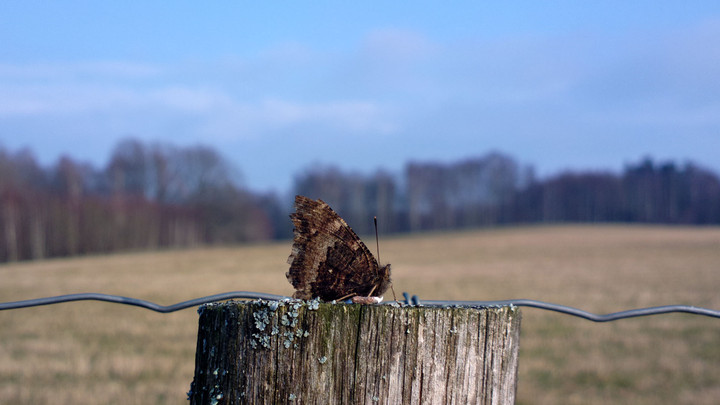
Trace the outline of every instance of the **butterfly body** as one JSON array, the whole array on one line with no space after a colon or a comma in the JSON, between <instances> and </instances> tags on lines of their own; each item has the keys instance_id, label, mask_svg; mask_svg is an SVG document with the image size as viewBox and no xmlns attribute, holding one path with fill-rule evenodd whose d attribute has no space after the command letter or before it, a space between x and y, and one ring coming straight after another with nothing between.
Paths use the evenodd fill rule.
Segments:
<instances>
[{"instance_id":1,"label":"butterfly body","mask_svg":"<svg viewBox=\"0 0 720 405\"><path fill-rule=\"evenodd\" d=\"M295 203L296 212L290 216L294 225L294 242L288 261L290 268L286 275L289 281L296 288L293 298L304 299L320 298L325 301L337 300L355 296L362 297L380 297L391 285L390 265L380 266L369 250L347 223L322 200L315 200L302 196L296 196Z\"/></svg>"}]
</instances>

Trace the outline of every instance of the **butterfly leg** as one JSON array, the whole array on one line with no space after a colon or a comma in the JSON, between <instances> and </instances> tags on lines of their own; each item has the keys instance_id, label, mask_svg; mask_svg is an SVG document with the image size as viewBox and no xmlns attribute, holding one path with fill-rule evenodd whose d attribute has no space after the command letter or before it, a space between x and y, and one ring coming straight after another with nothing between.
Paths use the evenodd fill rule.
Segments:
<instances>
[{"instance_id":1,"label":"butterfly leg","mask_svg":"<svg viewBox=\"0 0 720 405\"><path fill-rule=\"evenodd\" d=\"M346 299L358 295L355 293L350 293L335 300L338 301L342 301Z\"/></svg>"},{"instance_id":2,"label":"butterfly leg","mask_svg":"<svg viewBox=\"0 0 720 405\"><path fill-rule=\"evenodd\" d=\"M377 287L377 285L374 285L371 290L368 294L368 298L370 295L371 297L373 293Z\"/></svg>"},{"instance_id":3,"label":"butterfly leg","mask_svg":"<svg viewBox=\"0 0 720 405\"><path fill-rule=\"evenodd\" d=\"M348 298L358 296L358 294L356 293L351 293L337 299L337 301L342 301ZM377 287L377 285L374 285L371 290L368 294L367 297L363 297L361 298L366 298L371 297L373 292L374 292Z\"/></svg>"}]
</instances>

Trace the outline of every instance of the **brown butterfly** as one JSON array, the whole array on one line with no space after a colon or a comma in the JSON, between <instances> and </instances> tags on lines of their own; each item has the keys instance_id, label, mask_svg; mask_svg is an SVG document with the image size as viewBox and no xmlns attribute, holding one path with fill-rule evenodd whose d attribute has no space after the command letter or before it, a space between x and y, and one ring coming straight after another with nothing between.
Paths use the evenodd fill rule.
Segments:
<instances>
[{"instance_id":1,"label":"brown butterfly","mask_svg":"<svg viewBox=\"0 0 720 405\"><path fill-rule=\"evenodd\" d=\"M319 298L325 301L340 300L353 297L353 301L365 303L380 302L376 297L381 297L391 284L389 264L381 267L365 245L347 223L322 200L314 200L298 195L295 199L296 212L290 215L294 226L294 241L288 261L290 268L286 275L296 290L293 297L299 299L308 299Z\"/></svg>"}]
</instances>

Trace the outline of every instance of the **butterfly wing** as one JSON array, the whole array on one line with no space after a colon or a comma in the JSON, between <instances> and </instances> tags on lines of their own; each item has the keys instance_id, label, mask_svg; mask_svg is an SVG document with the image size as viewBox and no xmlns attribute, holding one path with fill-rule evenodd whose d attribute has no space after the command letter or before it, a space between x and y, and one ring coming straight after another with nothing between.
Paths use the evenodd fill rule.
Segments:
<instances>
[{"instance_id":1,"label":"butterfly wing","mask_svg":"<svg viewBox=\"0 0 720 405\"><path fill-rule=\"evenodd\" d=\"M322 200L313 200L303 196L296 196L295 203L296 212L290 215L294 226L294 243L288 261L290 268L286 275L291 284L295 287L296 291L293 297L301 299L311 299L317 297L325 301L329 301L352 295L366 296L371 294L378 296L386 291L390 283L390 265L380 267L368 249L347 223Z\"/></svg>"}]
</instances>

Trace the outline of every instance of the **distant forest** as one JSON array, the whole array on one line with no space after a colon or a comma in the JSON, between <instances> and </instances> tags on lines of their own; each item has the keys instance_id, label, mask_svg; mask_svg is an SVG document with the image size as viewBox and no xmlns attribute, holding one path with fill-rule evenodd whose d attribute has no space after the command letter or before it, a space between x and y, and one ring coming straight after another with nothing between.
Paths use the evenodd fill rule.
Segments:
<instances>
[{"instance_id":1,"label":"distant forest","mask_svg":"<svg viewBox=\"0 0 720 405\"><path fill-rule=\"evenodd\" d=\"M617 222L679 224L720 224L720 180L717 174L692 163L654 162L650 157L626 166L622 173L581 171L564 173L544 179L537 179L531 167L521 165L509 155L493 153L452 163L409 162L398 176L380 170L370 176L346 172L334 167L313 167L295 176L292 195L258 194L239 183L240 173L215 150L202 146L183 148L126 139L117 145L105 167L98 168L63 157L53 167L40 167L31 151L10 152L0 147L0 262L122 251L264 241L291 237L290 213L294 193L326 200L359 234L371 234L373 216L378 216L381 233L415 232L493 226L524 223Z\"/></svg>"}]
</instances>

